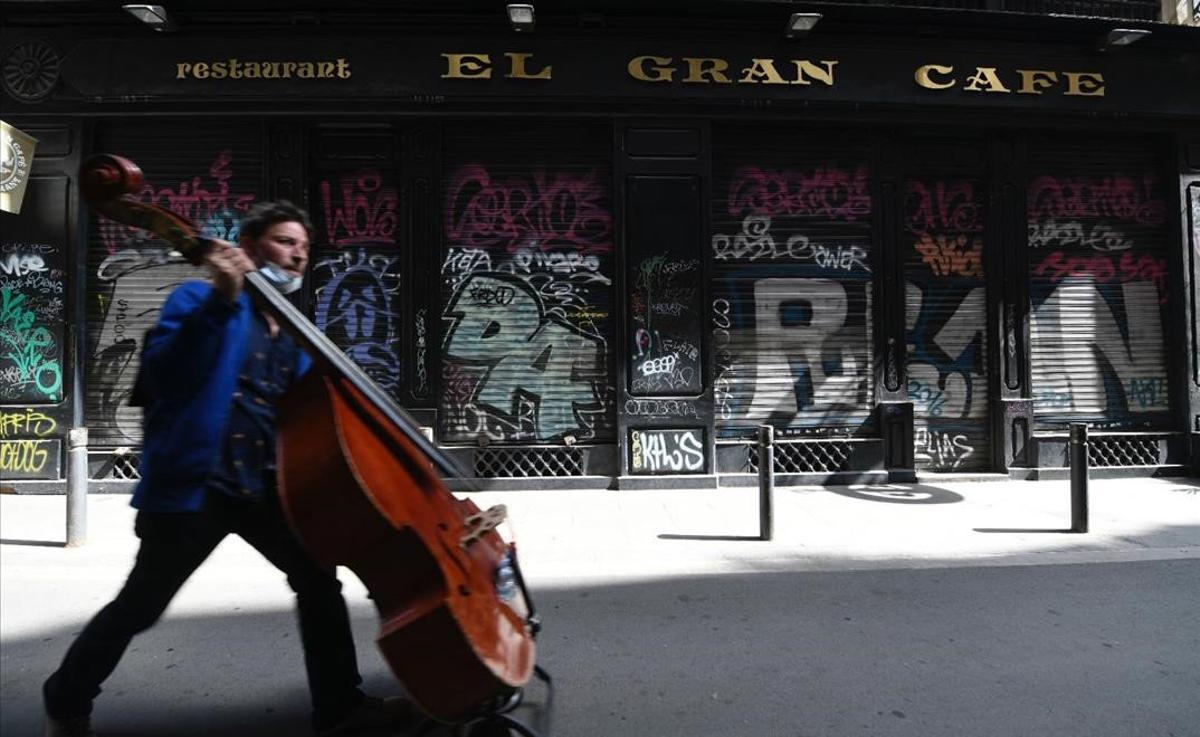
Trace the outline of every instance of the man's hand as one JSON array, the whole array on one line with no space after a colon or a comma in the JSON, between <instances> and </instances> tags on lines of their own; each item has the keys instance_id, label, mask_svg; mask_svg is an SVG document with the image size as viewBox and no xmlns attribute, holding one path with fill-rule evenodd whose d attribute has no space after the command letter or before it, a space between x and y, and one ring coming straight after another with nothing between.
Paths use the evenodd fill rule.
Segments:
<instances>
[{"instance_id":1,"label":"man's hand","mask_svg":"<svg viewBox=\"0 0 1200 737\"><path fill-rule=\"evenodd\" d=\"M243 286L244 274L256 270L256 265L243 250L226 241L214 240L204 260L211 272L214 288L220 296L231 304L236 304Z\"/></svg>"}]
</instances>

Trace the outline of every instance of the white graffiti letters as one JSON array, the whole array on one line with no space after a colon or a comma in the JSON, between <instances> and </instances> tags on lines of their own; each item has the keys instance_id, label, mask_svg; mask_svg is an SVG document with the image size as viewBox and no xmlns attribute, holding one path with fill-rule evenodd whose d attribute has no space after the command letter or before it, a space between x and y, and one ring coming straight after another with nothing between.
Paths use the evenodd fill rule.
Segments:
<instances>
[{"instance_id":1,"label":"white graffiti letters","mask_svg":"<svg viewBox=\"0 0 1200 737\"><path fill-rule=\"evenodd\" d=\"M914 441L915 459L920 465L930 465L941 469L956 470L975 453L975 448L970 445L966 435L930 429L926 427L915 427Z\"/></svg>"},{"instance_id":2,"label":"white graffiti letters","mask_svg":"<svg viewBox=\"0 0 1200 737\"><path fill-rule=\"evenodd\" d=\"M593 380L603 363L603 345L599 340L547 315L537 297L522 282L493 275L474 275L465 282L446 311L455 320L447 335L445 353L447 361L486 367L471 399L477 406L473 410L497 413L504 417L520 417L521 407L532 402L536 408L533 422L536 439L545 440L580 430L581 423L577 409L598 405ZM504 310L496 309L498 295L503 295Z\"/></svg>"},{"instance_id":3,"label":"white graffiti letters","mask_svg":"<svg viewBox=\"0 0 1200 737\"><path fill-rule=\"evenodd\" d=\"M1036 393L1040 409L1051 407L1112 416L1112 404L1127 412L1168 411L1169 407L1165 368L1164 341L1158 288L1151 282L1130 282L1120 285L1124 310L1118 315L1093 282L1069 279L1060 283L1049 297L1032 313L1031 326L1033 375L1040 378ZM1069 349L1073 359L1066 364L1058 358Z\"/></svg>"},{"instance_id":4,"label":"white graffiti letters","mask_svg":"<svg viewBox=\"0 0 1200 737\"><path fill-rule=\"evenodd\" d=\"M1101 252L1121 251L1130 249L1134 244L1131 237L1105 222L1097 222L1089 227L1080 221L1062 221L1054 219L1049 219L1043 222L1030 222L1028 229L1029 248L1080 246L1089 247Z\"/></svg>"},{"instance_id":5,"label":"white graffiti letters","mask_svg":"<svg viewBox=\"0 0 1200 737\"><path fill-rule=\"evenodd\" d=\"M769 278L757 280L754 287L756 318L757 359L753 398L747 410L749 417L767 417L776 412L796 413L803 409L837 407L858 402L866 391L868 379L866 362L847 349L850 344L833 338L847 325L848 305L845 288L838 281L821 279ZM797 388L793 366L806 371L808 376L808 388ZM865 336L861 334L849 342L855 345L866 345Z\"/></svg>"},{"instance_id":6,"label":"white graffiti letters","mask_svg":"<svg viewBox=\"0 0 1200 737\"><path fill-rule=\"evenodd\" d=\"M700 472L704 466L704 450L698 431L684 431L634 430L631 434L631 443L632 467L635 472L654 473L663 471L670 472Z\"/></svg>"},{"instance_id":7,"label":"white graffiti letters","mask_svg":"<svg viewBox=\"0 0 1200 737\"><path fill-rule=\"evenodd\" d=\"M22 276L32 273L49 271L41 255L11 253L0 260L0 274Z\"/></svg>"}]
</instances>

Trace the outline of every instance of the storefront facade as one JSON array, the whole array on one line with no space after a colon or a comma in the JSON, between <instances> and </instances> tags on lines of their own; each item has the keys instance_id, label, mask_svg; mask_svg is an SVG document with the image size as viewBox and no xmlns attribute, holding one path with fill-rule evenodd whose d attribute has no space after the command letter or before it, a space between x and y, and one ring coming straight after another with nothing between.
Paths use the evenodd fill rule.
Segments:
<instances>
[{"instance_id":1,"label":"storefront facade","mask_svg":"<svg viewBox=\"0 0 1200 737\"><path fill-rule=\"evenodd\" d=\"M173 285L201 274L165 252L161 241L87 213L74 188L74 171L91 152L117 153L138 162L148 179L138 198L177 210L216 236L235 239L240 214L257 201L285 197L307 205L314 223L312 263L301 302L310 318L474 473L499 487L753 484L758 427L775 427L780 483L883 481L936 473L1045 477L1065 473L1067 426L1078 421L1091 426L1094 464L1104 473L1179 474L1200 461L1200 377L1196 308L1200 229L1200 29L1161 27L1140 47L1099 53L1100 20L1024 19L1054 41L1022 41L1012 18L965 28L956 13L924 11L921 30L829 12L830 32L792 41L759 19L729 28L706 18L667 39L631 16L606 25L540 26L534 35L434 24L420 32L352 24L329 29L148 32L145 28L10 25L3 31L5 119L39 140L25 205L20 215L3 214L4 330L11 349L0 361L5 486L24 493L63 487L70 427L87 427L92 483L114 489L135 478L141 416L128 403L144 334Z\"/></svg>"}]
</instances>

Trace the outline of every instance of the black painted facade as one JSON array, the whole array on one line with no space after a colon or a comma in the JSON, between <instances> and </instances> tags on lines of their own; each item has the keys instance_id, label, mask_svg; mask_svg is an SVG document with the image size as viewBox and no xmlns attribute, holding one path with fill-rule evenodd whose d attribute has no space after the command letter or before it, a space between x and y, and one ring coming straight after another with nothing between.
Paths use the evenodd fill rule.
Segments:
<instances>
[{"instance_id":1,"label":"black painted facade","mask_svg":"<svg viewBox=\"0 0 1200 737\"><path fill-rule=\"evenodd\" d=\"M787 40L771 7L714 4L671 26L631 11L548 15L533 34L516 34L490 12L447 15L210 10L182 16L179 30L159 34L99 8L61 15L59 2L3 11L4 120L40 139L23 212L0 214L0 287L4 288L0 441L5 486L24 493L62 489L68 428L89 428L94 488L118 488L136 475L139 417L127 404L141 339L170 285L197 275L150 238L89 216L74 189L74 171L93 152L121 153L143 165L148 184L139 197L178 210L220 237L236 237L239 214L257 200L285 197L307 204L317 229L303 304L316 323L464 463L499 487L753 484L757 427L775 426L781 483L910 479L917 473L1065 475L1067 424L1091 424L1094 462L1106 473L1180 473L1200 462L1200 357L1197 316L1200 239L1200 29L1148 24L1154 34L1125 50L1099 48L1113 21L946 11L830 7L810 37Z\"/></svg>"}]
</instances>

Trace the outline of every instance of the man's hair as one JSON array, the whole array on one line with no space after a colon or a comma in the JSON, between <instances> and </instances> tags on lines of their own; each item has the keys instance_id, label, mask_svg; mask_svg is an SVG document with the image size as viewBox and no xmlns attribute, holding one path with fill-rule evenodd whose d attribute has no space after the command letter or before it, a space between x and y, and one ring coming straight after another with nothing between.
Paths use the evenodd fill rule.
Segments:
<instances>
[{"instance_id":1,"label":"man's hair","mask_svg":"<svg viewBox=\"0 0 1200 737\"><path fill-rule=\"evenodd\" d=\"M255 241L274 225L284 222L296 222L302 225L311 241L313 228L312 224L306 211L287 200L279 200L272 202L263 202L255 204L241 220L239 238L246 238L251 241Z\"/></svg>"}]
</instances>

